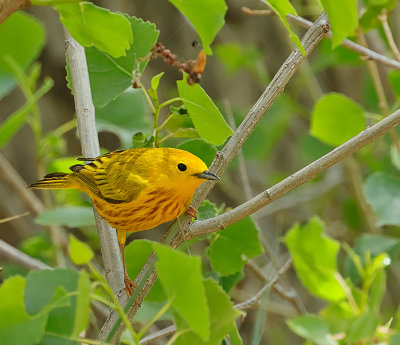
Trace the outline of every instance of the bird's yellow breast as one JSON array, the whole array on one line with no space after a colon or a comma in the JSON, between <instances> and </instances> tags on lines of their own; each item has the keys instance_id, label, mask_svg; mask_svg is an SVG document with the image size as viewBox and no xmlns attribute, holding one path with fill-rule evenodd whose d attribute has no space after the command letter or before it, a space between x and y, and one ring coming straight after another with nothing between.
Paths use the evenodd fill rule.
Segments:
<instances>
[{"instance_id":1,"label":"bird's yellow breast","mask_svg":"<svg viewBox=\"0 0 400 345\"><path fill-rule=\"evenodd\" d=\"M181 215L190 203L193 191L187 192L175 189L159 188L149 188L144 191L133 201L119 204L111 204L102 199L92 196L93 203L101 216L113 227L118 231L131 232L141 231L151 229L163 223L174 219Z\"/></svg>"}]
</instances>

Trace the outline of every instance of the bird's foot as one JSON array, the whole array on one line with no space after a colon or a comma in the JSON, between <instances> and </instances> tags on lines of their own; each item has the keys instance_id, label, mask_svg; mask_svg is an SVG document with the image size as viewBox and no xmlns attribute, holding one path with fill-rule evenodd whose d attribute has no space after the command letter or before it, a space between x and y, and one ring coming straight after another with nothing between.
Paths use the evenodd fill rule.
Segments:
<instances>
[{"instance_id":1,"label":"bird's foot","mask_svg":"<svg viewBox=\"0 0 400 345\"><path fill-rule=\"evenodd\" d=\"M127 294L129 295L127 296L132 296L134 288L137 288L137 285L131 280L127 274L124 275L124 280Z\"/></svg>"},{"instance_id":2,"label":"bird's foot","mask_svg":"<svg viewBox=\"0 0 400 345\"><path fill-rule=\"evenodd\" d=\"M190 205L187 209L185 213L189 215L196 220L197 220L198 216L198 212L194 207Z\"/></svg>"}]
</instances>

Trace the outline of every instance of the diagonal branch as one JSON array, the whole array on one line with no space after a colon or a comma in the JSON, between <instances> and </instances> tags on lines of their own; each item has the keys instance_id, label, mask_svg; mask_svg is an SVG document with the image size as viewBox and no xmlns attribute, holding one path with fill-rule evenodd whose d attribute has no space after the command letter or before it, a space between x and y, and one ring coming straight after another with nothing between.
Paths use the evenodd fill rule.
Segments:
<instances>
[{"instance_id":1,"label":"diagonal branch","mask_svg":"<svg viewBox=\"0 0 400 345\"><path fill-rule=\"evenodd\" d=\"M296 188L312 179L322 172L338 162L356 152L369 143L375 140L392 129L400 123L400 110L396 111L373 126L366 129L351 139L322 157L308 165L282 181L235 208L225 213L210 219L195 222L191 225L189 238L192 238L215 232L223 229L229 225L253 213Z\"/></svg>"},{"instance_id":2,"label":"diagonal branch","mask_svg":"<svg viewBox=\"0 0 400 345\"><path fill-rule=\"evenodd\" d=\"M329 25L326 18L326 14L322 13L311 28L307 31L302 40L302 44L306 52L306 56L303 56L297 48L291 53L274 77L271 82L247 115L243 121L222 150L218 152L210 168L213 173L222 174L266 112L280 93L281 93L291 78L298 69L306 57L329 31ZM128 312L128 317L132 320L144 299L157 279L157 275L154 269L154 255L152 255L134 282L139 286L135 291L133 298L129 301L126 300L122 302L128 306L131 304L130 308ZM188 216L182 216L169 230L164 237L162 242L176 248L182 241L181 233L187 232L191 223L191 218ZM103 326L99 336L102 340L107 339L114 329L114 325L118 321L118 317L113 313ZM196 208L215 184L212 183L203 183L193 198L192 205ZM114 342L117 342L122 331L122 326L115 333L113 337Z\"/></svg>"},{"instance_id":3,"label":"diagonal branch","mask_svg":"<svg viewBox=\"0 0 400 345\"><path fill-rule=\"evenodd\" d=\"M346 38L342 43L342 47L343 46L364 56L370 60L374 60L394 69L400 70L400 62L385 56L352 41ZM303 17L290 14L285 17L290 21L297 24L302 27L308 29L314 24ZM242 11L247 14L260 16L264 16L275 15L274 11L266 10L252 10L246 7L242 7ZM332 32L329 32L326 36L327 38L332 39Z\"/></svg>"}]
</instances>

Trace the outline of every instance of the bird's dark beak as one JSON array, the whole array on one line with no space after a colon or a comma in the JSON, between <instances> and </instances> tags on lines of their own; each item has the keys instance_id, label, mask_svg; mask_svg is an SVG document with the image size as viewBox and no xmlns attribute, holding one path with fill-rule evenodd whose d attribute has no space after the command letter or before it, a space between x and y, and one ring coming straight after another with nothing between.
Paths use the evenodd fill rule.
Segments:
<instances>
[{"instance_id":1,"label":"bird's dark beak","mask_svg":"<svg viewBox=\"0 0 400 345\"><path fill-rule=\"evenodd\" d=\"M209 180L220 180L220 178L207 170L202 173L197 174L194 176L197 176L199 178Z\"/></svg>"}]
</instances>

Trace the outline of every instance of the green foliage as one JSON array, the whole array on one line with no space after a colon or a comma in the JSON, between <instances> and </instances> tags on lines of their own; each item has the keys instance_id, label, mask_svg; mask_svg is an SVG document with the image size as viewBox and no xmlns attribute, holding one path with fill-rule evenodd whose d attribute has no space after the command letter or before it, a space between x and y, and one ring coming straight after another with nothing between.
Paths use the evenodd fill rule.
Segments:
<instances>
[{"instance_id":1,"label":"green foliage","mask_svg":"<svg viewBox=\"0 0 400 345\"><path fill-rule=\"evenodd\" d=\"M332 145L340 145L363 130L365 127L364 111L362 107L350 99L340 94L332 93L323 96L315 105L312 113L310 133L323 142Z\"/></svg>"},{"instance_id":2,"label":"green foliage","mask_svg":"<svg viewBox=\"0 0 400 345\"><path fill-rule=\"evenodd\" d=\"M12 60L16 64L24 71L37 59L45 43L45 32L43 27L39 21L27 13L23 12L15 12L3 23L0 26L0 43L1 47L0 54L0 99L6 95L15 86L16 80L15 74L8 61ZM23 51L20 47L24 47ZM0 134L0 138L4 137Z\"/></svg>"},{"instance_id":3,"label":"green foliage","mask_svg":"<svg viewBox=\"0 0 400 345\"><path fill-rule=\"evenodd\" d=\"M397 98L398 99L400 99L400 71L395 70L391 70L388 74L388 79L393 91L393 92Z\"/></svg>"},{"instance_id":4,"label":"green foliage","mask_svg":"<svg viewBox=\"0 0 400 345\"><path fill-rule=\"evenodd\" d=\"M293 262L297 275L310 292L316 296L329 301L339 301L345 298L345 294L343 289L337 279L338 272L336 258L339 248L339 244L335 241L323 235L323 223L319 218L315 217L306 224L301 226L297 224L290 229L285 238L285 243L289 250L292 256Z\"/></svg>"},{"instance_id":5,"label":"green foliage","mask_svg":"<svg viewBox=\"0 0 400 345\"><path fill-rule=\"evenodd\" d=\"M41 213L35 220L38 224L45 225L61 225L71 227L78 227L91 226L95 224L95 221L92 207L77 206L75 207L59 207L52 209L47 210Z\"/></svg>"},{"instance_id":6,"label":"green foliage","mask_svg":"<svg viewBox=\"0 0 400 345\"><path fill-rule=\"evenodd\" d=\"M0 125L0 148L6 145L8 142L18 131L26 122L30 111L35 107L39 99L51 89L54 83L50 78L46 78L41 86L33 95L28 101L27 103L12 114Z\"/></svg>"},{"instance_id":7,"label":"green foliage","mask_svg":"<svg viewBox=\"0 0 400 345\"><path fill-rule=\"evenodd\" d=\"M151 130L151 119L149 116L149 110L142 91L129 89L120 94L117 98L113 100L103 107L96 108L96 126L99 132L111 132L118 136L119 139L123 148L130 148L132 141L132 133L139 132L149 133Z\"/></svg>"},{"instance_id":8,"label":"green foliage","mask_svg":"<svg viewBox=\"0 0 400 345\"><path fill-rule=\"evenodd\" d=\"M203 48L206 54L211 54L212 52L210 45L213 41L216 35L225 23L224 19L227 9L227 7L224 0L192 0L188 1L182 0L168 0L187 17L196 30L202 42Z\"/></svg>"},{"instance_id":9,"label":"green foliage","mask_svg":"<svg viewBox=\"0 0 400 345\"><path fill-rule=\"evenodd\" d=\"M206 164L208 166L211 164L217 152L217 148L215 146L208 143L203 140L199 139L189 139L177 145L177 148L188 151L201 158Z\"/></svg>"},{"instance_id":10,"label":"green foliage","mask_svg":"<svg viewBox=\"0 0 400 345\"><path fill-rule=\"evenodd\" d=\"M191 257L167 247L160 245L153 245L155 251L159 259L156 265L157 272L165 293L171 301L173 309L186 324L204 341L209 339L210 335L210 312L207 304L206 293L202 279L200 257ZM185 277L184 284L176 284L184 277Z\"/></svg>"},{"instance_id":11,"label":"green foliage","mask_svg":"<svg viewBox=\"0 0 400 345\"><path fill-rule=\"evenodd\" d=\"M127 19L121 14L112 12L103 8L96 6L90 2L85 2L73 3L73 2L54 5L55 9L59 12L61 21L71 34L82 46L87 47L93 46L115 58L126 55L126 50L128 50L133 41L132 30Z\"/></svg>"},{"instance_id":12,"label":"green foliage","mask_svg":"<svg viewBox=\"0 0 400 345\"><path fill-rule=\"evenodd\" d=\"M261 254L263 251L258 235L258 231L254 223L249 216L229 226L215 235L209 247L209 255L212 268L223 276L230 275L235 273L241 271L248 260Z\"/></svg>"},{"instance_id":13,"label":"green foliage","mask_svg":"<svg viewBox=\"0 0 400 345\"><path fill-rule=\"evenodd\" d=\"M298 36L292 31L286 18L289 14L297 16L297 12L288 0L265 0L268 4L279 17L282 22L289 33L289 36L296 45L302 54L305 55L305 51Z\"/></svg>"},{"instance_id":14,"label":"green foliage","mask_svg":"<svg viewBox=\"0 0 400 345\"><path fill-rule=\"evenodd\" d=\"M396 4L396 0L367 0L363 2L366 7L365 7L360 18L360 24L364 31L366 32L374 28L378 27L381 23L378 17L382 14L382 10L386 10L388 14L395 8Z\"/></svg>"},{"instance_id":15,"label":"green foliage","mask_svg":"<svg viewBox=\"0 0 400 345\"><path fill-rule=\"evenodd\" d=\"M366 180L364 186L364 192L368 202L372 207L377 217L377 225L400 225L400 218L397 210L400 200L400 179L399 177L382 172L378 172L370 175Z\"/></svg>"},{"instance_id":16,"label":"green foliage","mask_svg":"<svg viewBox=\"0 0 400 345\"><path fill-rule=\"evenodd\" d=\"M69 254L71 259L75 265L78 265L87 264L93 259L94 255L93 251L92 251L88 245L83 242L78 240L75 236L71 235L69 235ZM80 280L86 278L84 277L80 277ZM81 284L85 284L84 280L83 282L82 280ZM81 287L84 289L85 287L86 286Z\"/></svg>"},{"instance_id":17,"label":"green foliage","mask_svg":"<svg viewBox=\"0 0 400 345\"><path fill-rule=\"evenodd\" d=\"M220 344L222 339L235 327L234 320L241 315L241 312L235 309L229 297L216 282L208 278L204 283L205 292L210 315L210 337L205 340L200 337L198 333L194 332L193 327L191 332L183 332L188 329L184 319L176 318L178 328L178 332L183 330L182 335L179 335L175 343L177 345L194 344L192 345L215 344Z\"/></svg>"},{"instance_id":18,"label":"green foliage","mask_svg":"<svg viewBox=\"0 0 400 345\"><path fill-rule=\"evenodd\" d=\"M192 120L194 125L202 139L203 139L214 145L222 145L225 141L233 132L228 125L216 106L211 99L201 87L199 84L192 85L188 85L187 80L187 76L185 73L182 81L177 81L177 83L179 94Z\"/></svg>"},{"instance_id":19,"label":"green foliage","mask_svg":"<svg viewBox=\"0 0 400 345\"><path fill-rule=\"evenodd\" d=\"M293 332L302 337L309 340L318 345L338 345L337 341L332 337L329 331L329 325L320 318L316 316L312 315L302 315L291 319L287 321L288 325Z\"/></svg>"},{"instance_id":20,"label":"green foliage","mask_svg":"<svg viewBox=\"0 0 400 345\"><path fill-rule=\"evenodd\" d=\"M145 58L147 57L157 40L159 33L154 24L137 18L125 15L124 19L130 23L134 38L139 37L141 39L135 39L123 57L111 57L94 47L86 48L86 52L93 102L96 107L102 107L108 103L132 85L132 73L142 74L148 62Z\"/></svg>"},{"instance_id":21,"label":"green foliage","mask_svg":"<svg viewBox=\"0 0 400 345\"><path fill-rule=\"evenodd\" d=\"M2 302L0 304L0 343L5 344L11 344L32 345L37 344L43 336L47 319L47 315L39 312L32 315L27 314L24 304L24 291L26 284L26 279L18 275L10 278L1 285L0 290L0 298Z\"/></svg>"},{"instance_id":22,"label":"green foliage","mask_svg":"<svg viewBox=\"0 0 400 345\"><path fill-rule=\"evenodd\" d=\"M321 0L321 3L328 15L330 23L332 30L332 47L334 48L341 44L344 39L349 36L354 35L356 29L358 25L357 4L357 0Z\"/></svg>"}]
</instances>

